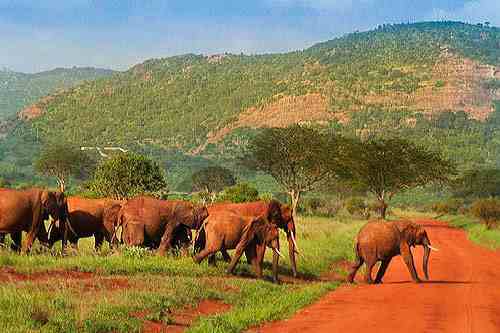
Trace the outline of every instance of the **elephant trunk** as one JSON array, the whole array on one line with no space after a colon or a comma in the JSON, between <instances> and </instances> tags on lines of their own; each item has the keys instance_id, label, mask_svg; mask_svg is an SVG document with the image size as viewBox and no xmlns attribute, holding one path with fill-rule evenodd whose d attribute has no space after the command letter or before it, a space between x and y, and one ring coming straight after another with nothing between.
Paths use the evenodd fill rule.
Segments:
<instances>
[{"instance_id":1,"label":"elephant trunk","mask_svg":"<svg viewBox=\"0 0 500 333\"><path fill-rule=\"evenodd\" d=\"M425 276L426 280L429 280L428 267L429 258L431 249L429 246L430 246L430 243L427 237L424 241L423 245L424 247L423 265L423 269Z\"/></svg>"}]
</instances>

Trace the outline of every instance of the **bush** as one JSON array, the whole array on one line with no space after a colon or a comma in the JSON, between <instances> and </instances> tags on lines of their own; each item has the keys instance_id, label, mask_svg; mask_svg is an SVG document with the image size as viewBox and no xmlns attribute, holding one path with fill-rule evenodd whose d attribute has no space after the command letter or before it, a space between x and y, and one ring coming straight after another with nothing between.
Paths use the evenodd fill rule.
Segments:
<instances>
[{"instance_id":1,"label":"bush","mask_svg":"<svg viewBox=\"0 0 500 333\"><path fill-rule=\"evenodd\" d=\"M500 219L500 199L492 198L487 199L481 199L474 201L470 209L472 215L478 218L485 224L488 229L491 229Z\"/></svg>"},{"instance_id":2,"label":"bush","mask_svg":"<svg viewBox=\"0 0 500 333\"><path fill-rule=\"evenodd\" d=\"M259 195L258 190L247 183L241 183L227 188L222 192L221 192L216 201L226 201L236 203L248 202L255 201L259 200Z\"/></svg>"},{"instance_id":3,"label":"bush","mask_svg":"<svg viewBox=\"0 0 500 333\"><path fill-rule=\"evenodd\" d=\"M459 213L464 210L462 209L464 206L464 200L456 198L455 199L451 199L444 201L433 203L431 206L431 210L436 213L439 214L455 214Z\"/></svg>"},{"instance_id":4,"label":"bush","mask_svg":"<svg viewBox=\"0 0 500 333\"><path fill-rule=\"evenodd\" d=\"M336 215L342 206L341 202L336 199L329 199L314 197L304 198L301 202L298 207L298 212L304 215L315 216L320 216L331 217Z\"/></svg>"},{"instance_id":5,"label":"bush","mask_svg":"<svg viewBox=\"0 0 500 333\"><path fill-rule=\"evenodd\" d=\"M139 195L148 194L160 198L166 197L168 190L164 172L156 162L144 156L133 153L122 153L107 159L103 160L96 170L91 181L87 183L88 191L99 197L109 197L117 199L127 199Z\"/></svg>"},{"instance_id":6,"label":"bush","mask_svg":"<svg viewBox=\"0 0 500 333\"><path fill-rule=\"evenodd\" d=\"M353 197L345 201L344 206L348 212L350 214L354 216L364 217L365 218L369 218L370 214L369 213L369 208L364 199L360 197Z\"/></svg>"},{"instance_id":7,"label":"bush","mask_svg":"<svg viewBox=\"0 0 500 333\"><path fill-rule=\"evenodd\" d=\"M274 197L272 193L270 192L264 192L259 195L259 200L266 201L264 202L269 202L274 199Z\"/></svg>"}]
</instances>

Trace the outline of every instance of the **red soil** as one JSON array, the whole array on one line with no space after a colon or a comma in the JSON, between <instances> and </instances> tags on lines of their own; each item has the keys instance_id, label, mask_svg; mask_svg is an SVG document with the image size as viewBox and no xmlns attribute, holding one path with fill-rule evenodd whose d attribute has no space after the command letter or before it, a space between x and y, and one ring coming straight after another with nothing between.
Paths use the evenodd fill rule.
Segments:
<instances>
[{"instance_id":1,"label":"red soil","mask_svg":"<svg viewBox=\"0 0 500 333\"><path fill-rule=\"evenodd\" d=\"M61 279L73 280L90 279L94 276L93 273L85 272L74 271L58 270L41 272L37 272L28 274L15 272L15 269L8 267L0 268L0 282L9 282L32 281L43 281L56 278Z\"/></svg>"},{"instance_id":2,"label":"red soil","mask_svg":"<svg viewBox=\"0 0 500 333\"><path fill-rule=\"evenodd\" d=\"M465 332L500 333L500 251L491 251L471 243L463 231L451 228L444 223L420 219L419 223L425 226L433 245L441 250L431 254L429 271L431 280L420 284L411 282L410 274L400 257L394 259L387 271L382 285L367 285L362 283L352 286L346 285L327 295L316 303L299 311L295 316L288 320L271 323L260 328L252 330L252 332L320 332L444 332ZM414 250L414 257L419 270L419 276L424 277L421 271L422 251L420 247ZM358 272L357 281L361 280L363 274Z\"/></svg>"},{"instance_id":3,"label":"red soil","mask_svg":"<svg viewBox=\"0 0 500 333\"><path fill-rule=\"evenodd\" d=\"M158 333L162 332L175 333L179 333L183 332L195 321L201 316L211 315L225 312L229 310L231 306L220 301L214 300L202 300L196 308L190 307L174 311L169 316L174 323L167 325L160 322L145 320L143 327L143 333ZM142 312L133 315L143 319L148 313Z\"/></svg>"}]
</instances>

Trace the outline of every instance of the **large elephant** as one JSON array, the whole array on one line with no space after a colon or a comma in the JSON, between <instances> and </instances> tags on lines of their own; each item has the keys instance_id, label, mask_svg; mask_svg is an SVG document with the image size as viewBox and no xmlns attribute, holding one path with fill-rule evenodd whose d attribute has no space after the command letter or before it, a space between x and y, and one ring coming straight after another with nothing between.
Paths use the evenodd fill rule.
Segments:
<instances>
[{"instance_id":1,"label":"large elephant","mask_svg":"<svg viewBox=\"0 0 500 333\"><path fill-rule=\"evenodd\" d=\"M10 234L13 241L13 249L17 250L21 250L22 230L28 234L24 249L24 252L29 252L36 236L44 244L48 243L47 231L43 222L51 216L59 227L63 230L63 235L67 221L68 210L66 199L63 192L53 192L37 188L25 189L27 190L0 189L0 235ZM63 238L63 251L64 249L66 240Z\"/></svg>"},{"instance_id":2,"label":"large elephant","mask_svg":"<svg viewBox=\"0 0 500 333\"><path fill-rule=\"evenodd\" d=\"M236 249L235 253L228 268L228 273L233 273L235 267L244 251L248 260L251 262L258 277L262 278L262 265L266 247L269 246L273 249L273 281L278 282L278 262L280 254L279 249L279 231L277 226L269 221L265 215L258 217L241 215L238 211L229 210L219 211L210 216L204 224L205 236L205 247L195 256L194 260L199 263L207 257L213 256L216 252L231 249Z\"/></svg>"},{"instance_id":3,"label":"large elephant","mask_svg":"<svg viewBox=\"0 0 500 333\"><path fill-rule=\"evenodd\" d=\"M107 199L90 199L78 197L71 197L67 198L69 214L69 223L67 233L68 241L76 248L80 238L95 237L95 246L96 250L100 248L105 238L111 245L111 240L116 222L111 219L117 217L117 211L122 202L117 200ZM61 228L56 226L52 226L49 230L49 247L62 238L63 234ZM108 209L112 209L110 213L115 213L115 215L109 214L105 223L104 215Z\"/></svg>"},{"instance_id":4,"label":"large elephant","mask_svg":"<svg viewBox=\"0 0 500 333\"><path fill-rule=\"evenodd\" d=\"M119 219L119 223L122 227L122 238L125 244L132 246L145 246L153 248L158 247L158 254L163 255L173 246L173 237L181 230L191 229L198 230L208 215L207 207L192 204L190 202L178 200L161 200L145 196L140 196L126 202L121 209Z\"/></svg>"},{"instance_id":5,"label":"large elephant","mask_svg":"<svg viewBox=\"0 0 500 333\"><path fill-rule=\"evenodd\" d=\"M291 209L289 206L280 204L277 200L272 200L270 201L260 201L244 203L220 203L212 205L208 207L209 216L209 220L219 212L224 212L230 210L236 211L242 215L256 217L265 216L270 223L274 224L285 232L287 236L290 262L292 267L293 274L296 278L297 274L296 254L298 251L296 240L296 229ZM204 241L205 237L201 229L195 244L195 251L204 248ZM225 260L229 261L230 257L227 253L226 249L222 249L222 253Z\"/></svg>"},{"instance_id":6,"label":"large elephant","mask_svg":"<svg viewBox=\"0 0 500 333\"><path fill-rule=\"evenodd\" d=\"M381 265L376 276L375 283L380 283L392 258L397 255L401 255L412 277L415 282L421 282L416 271L411 250L412 246L421 245L424 247L423 269L427 281L429 279L428 270L428 264L431 247L431 244L426 231L422 226L408 221L396 221L390 222L374 221L366 224L360 231L357 237L355 249L356 255L356 262L352 267L347 278L348 282L353 282L356 272L364 262L367 267L365 279L367 283L373 283L372 276L372 270L377 261L381 261Z\"/></svg>"}]
</instances>

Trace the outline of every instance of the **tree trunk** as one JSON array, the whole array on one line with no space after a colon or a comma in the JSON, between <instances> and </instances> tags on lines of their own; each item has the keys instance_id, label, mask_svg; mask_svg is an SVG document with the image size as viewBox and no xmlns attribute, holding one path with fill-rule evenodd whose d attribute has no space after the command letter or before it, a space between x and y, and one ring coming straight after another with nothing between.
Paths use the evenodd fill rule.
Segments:
<instances>
[{"instance_id":1,"label":"tree trunk","mask_svg":"<svg viewBox=\"0 0 500 333\"><path fill-rule=\"evenodd\" d=\"M386 219L386 215L388 206L384 199L380 199L379 201L380 207L380 214L381 218L385 220Z\"/></svg>"},{"instance_id":2,"label":"tree trunk","mask_svg":"<svg viewBox=\"0 0 500 333\"><path fill-rule=\"evenodd\" d=\"M300 196L300 191L293 190L289 192L289 193L291 200L291 204L292 214L294 221L296 221L297 209L298 204Z\"/></svg>"},{"instance_id":3,"label":"tree trunk","mask_svg":"<svg viewBox=\"0 0 500 333\"><path fill-rule=\"evenodd\" d=\"M57 183L58 181L59 188L62 193L66 192L65 191L65 183L64 179L60 178L58 178Z\"/></svg>"}]
</instances>

